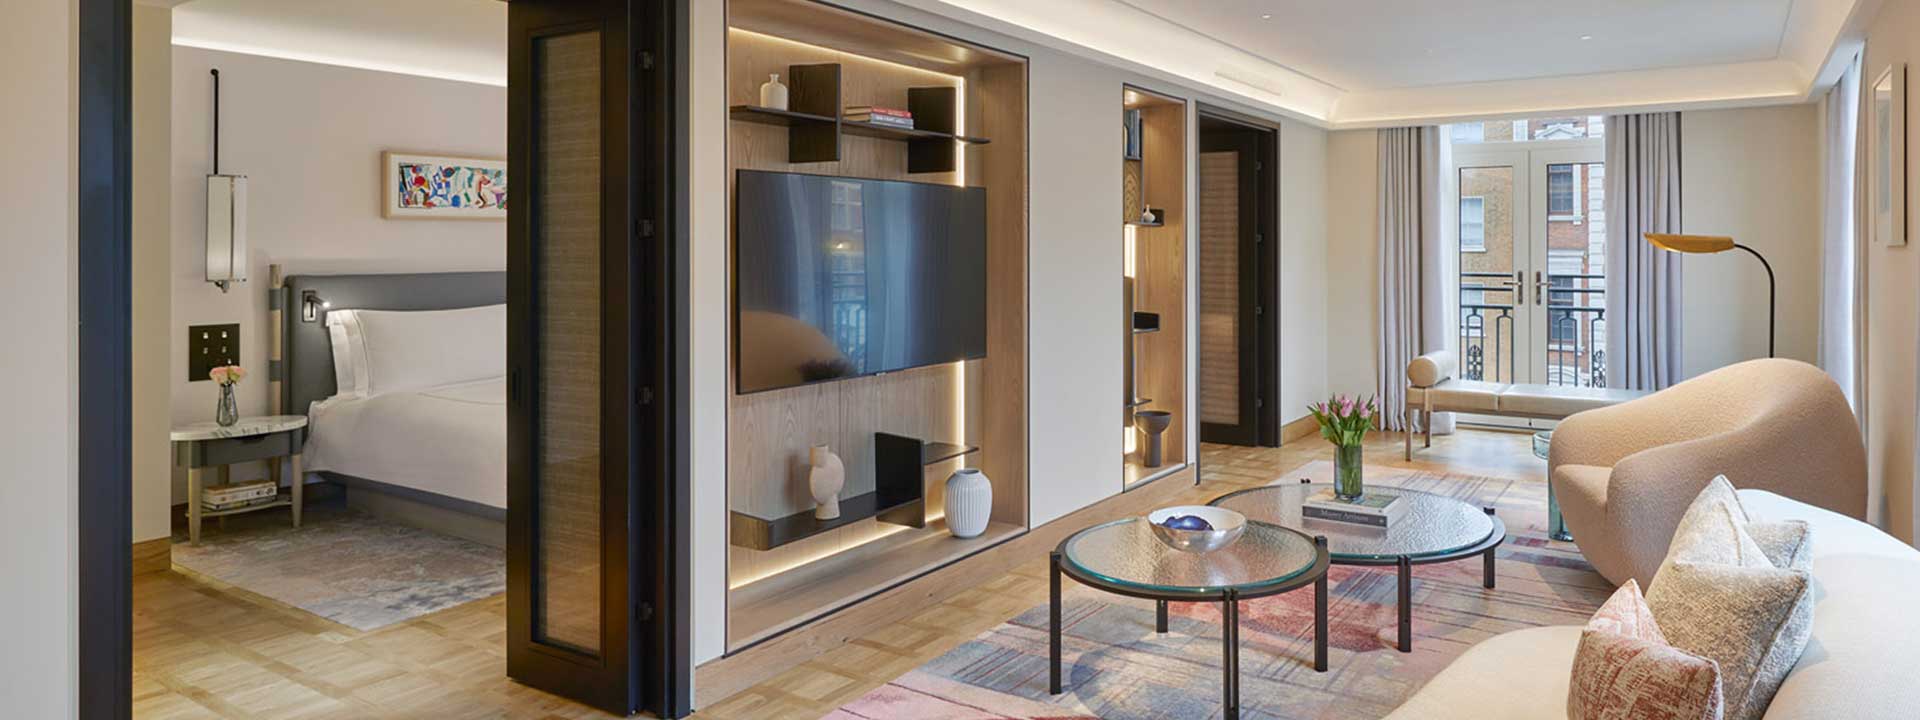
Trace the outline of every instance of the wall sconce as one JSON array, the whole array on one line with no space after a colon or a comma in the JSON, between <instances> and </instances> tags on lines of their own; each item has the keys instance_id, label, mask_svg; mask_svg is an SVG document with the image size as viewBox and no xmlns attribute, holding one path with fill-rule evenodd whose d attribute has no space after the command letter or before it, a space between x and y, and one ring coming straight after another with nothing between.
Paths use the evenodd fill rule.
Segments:
<instances>
[{"instance_id":1,"label":"wall sconce","mask_svg":"<svg viewBox=\"0 0 1920 720\"><path fill-rule=\"evenodd\" d=\"M212 173L207 176L206 213L206 280L227 293L233 283L246 281L247 275L247 176L221 174L219 170L219 70L212 68L213 88L213 122Z\"/></svg>"},{"instance_id":2,"label":"wall sconce","mask_svg":"<svg viewBox=\"0 0 1920 720\"><path fill-rule=\"evenodd\" d=\"M317 322L325 311L331 307L331 303L319 297L314 290L303 290L302 295L302 322Z\"/></svg>"}]
</instances>

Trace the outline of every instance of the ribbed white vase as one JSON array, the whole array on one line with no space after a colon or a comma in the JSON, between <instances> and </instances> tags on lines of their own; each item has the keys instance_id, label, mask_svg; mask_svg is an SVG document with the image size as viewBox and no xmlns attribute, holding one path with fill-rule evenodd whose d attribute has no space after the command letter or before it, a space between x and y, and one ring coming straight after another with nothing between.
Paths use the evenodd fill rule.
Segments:
<instances>
[{"instance_id":1,"label":"ribbed white vase","mask_svg":"<svg viewBox=\"0 0 1920 720\"><path fill-rule=\"evenodd\" d=\"M952 473L946 481L944 506L947 525L952 535L958 538L971 538L981 535L988 526L992 501L992 487L987 477L976 468L961 468Z\"/></svg>"}]
</instances>

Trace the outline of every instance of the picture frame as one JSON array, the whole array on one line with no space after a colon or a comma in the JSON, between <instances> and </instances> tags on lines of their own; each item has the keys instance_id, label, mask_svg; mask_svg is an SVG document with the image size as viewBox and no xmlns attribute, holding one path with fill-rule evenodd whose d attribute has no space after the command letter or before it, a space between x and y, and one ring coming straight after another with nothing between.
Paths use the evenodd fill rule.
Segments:
<instances>
[{"instance_id":1,"label":"picture frame","mask_svg":"<svg viewBox=\"0 0 1920 720\"><path fill-rule=\"evenodd\" d=\"M383 217L389 219L444 219L505 220L509 201L507 163L503 159L386 151L382 153L382 180L379 200Z\"/></svg>"},{"instance_id":2,"label":"picture frame","mask_svg":"<svg viewBox=\"0 0 1920 720\"><path fill-rule=\"evenodd\" d=\"M1893 63L1880 73L1868 88L1868 230L1874 244L1892 247L1908 245L1906 162L1906 94L1907 80L1905 63Z\"/></svg>"}]
</instances>

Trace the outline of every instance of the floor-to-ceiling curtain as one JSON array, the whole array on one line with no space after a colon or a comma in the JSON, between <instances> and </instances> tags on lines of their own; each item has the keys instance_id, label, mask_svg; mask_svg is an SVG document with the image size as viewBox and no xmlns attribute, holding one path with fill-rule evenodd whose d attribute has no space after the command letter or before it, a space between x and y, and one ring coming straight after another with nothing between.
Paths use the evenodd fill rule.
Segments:
<instances>
[{"instance_id":1,"label":"floor-to-ceiling curtain","mask_svg":"<svg viewBox=\"0 0 1920 720\"><path fill-rule=\"evenodd\" d=\"M1855 308L1862 304L1859 259L1861 252L1856 225L1855 189L1860 71L1857 55L1834 88L1822 100L1823 207L1821 313L1818 342L1820 364L1836 381L1859 416L1859 323Z\"/></svg>"},{"instance_id":2,"label":"floor-to-ceiling curtain","mask_svg":"<svg viewBox=\"0 0 1920 720\"><path fill-rule=\"evenodd\" d=\"M1606 121L1606 191L1608 219L1606 261L1605 365L1610 387L1658 391L1681 380L1681 257L1654 247L1643 238L1645 232L1681 233L1681 117L1675 112L1607 116Z\"/></svg>"},{"instance_id":3,"label":"floor-to-ceiling curtain","mask_svg":"<svg viewBox=\"0 0 1920 720\"><path fill-rule=\"evenodd\" d=\"M1449 317L1447 266L1451 258L1443 240L1440 183L1444 168L1442 140L1436 126L1385 129L1378 132L1379 215L1378 219L1380 328L1377 390L1386 430L1409 430L1406 424L1406 366L1418 354L1446 348L1452 335ZM1452 430L1451 413L1433 419L1435 433Z\"/></svg>"}]
</instances>

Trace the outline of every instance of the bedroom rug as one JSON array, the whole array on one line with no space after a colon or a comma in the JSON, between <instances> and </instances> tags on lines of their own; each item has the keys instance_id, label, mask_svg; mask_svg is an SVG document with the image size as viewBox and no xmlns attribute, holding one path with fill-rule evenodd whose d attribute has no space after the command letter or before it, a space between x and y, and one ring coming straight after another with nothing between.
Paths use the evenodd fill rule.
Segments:
<instances>
[{"instance_id":1,"label":"bedroom rug","mask_svg":"<svg viewBox=\"0 0 1920 720\"><path fill-rule=\"evenodd\" d=\"M172 558L176 565L198 575L248 591L364 632L505 592L505 557L500 549L381 519L333 501L307 505L301 529L292 528L286 511L270 511L230 517L228 530L209 520L198 547L188 545L184 532L173 537Z\"/></svg>"},{"instance_id":2,"label":"bedroom rug","mask_svg":"<svg viewBox=\"0 0 1920 720\"><path fill-rule=\"evenodd\" d=\"M1613 590L1569 544L1545 539L1545 483L1381 468L1369 469L1368 482L1429 491L1496 508L1510 535L1498 553L1497 590L1483 590L1479 560L1414 567L1414 652L1401 654L1387 644L1397 624L1395 570L1334 566L1329 574L1329 672L1312 670L1313 597L1309 589L1242 603L1242 718L1339 720L1380 717L1393 709L1469 647L1494 634L1534 626L1584 623ZM1221 717L1220 607L1216 604L1172 604L1169 634L1156 635L1153 603L1095 591L1065 578L1063 608L1063 695L1048 695L1047 605L1041 604L825 716L830 720L907 720L1214 718ZM1281 476L1275 482L1328 481L1332 463L1318 460Z\"/></svg>"}]
</instances>

